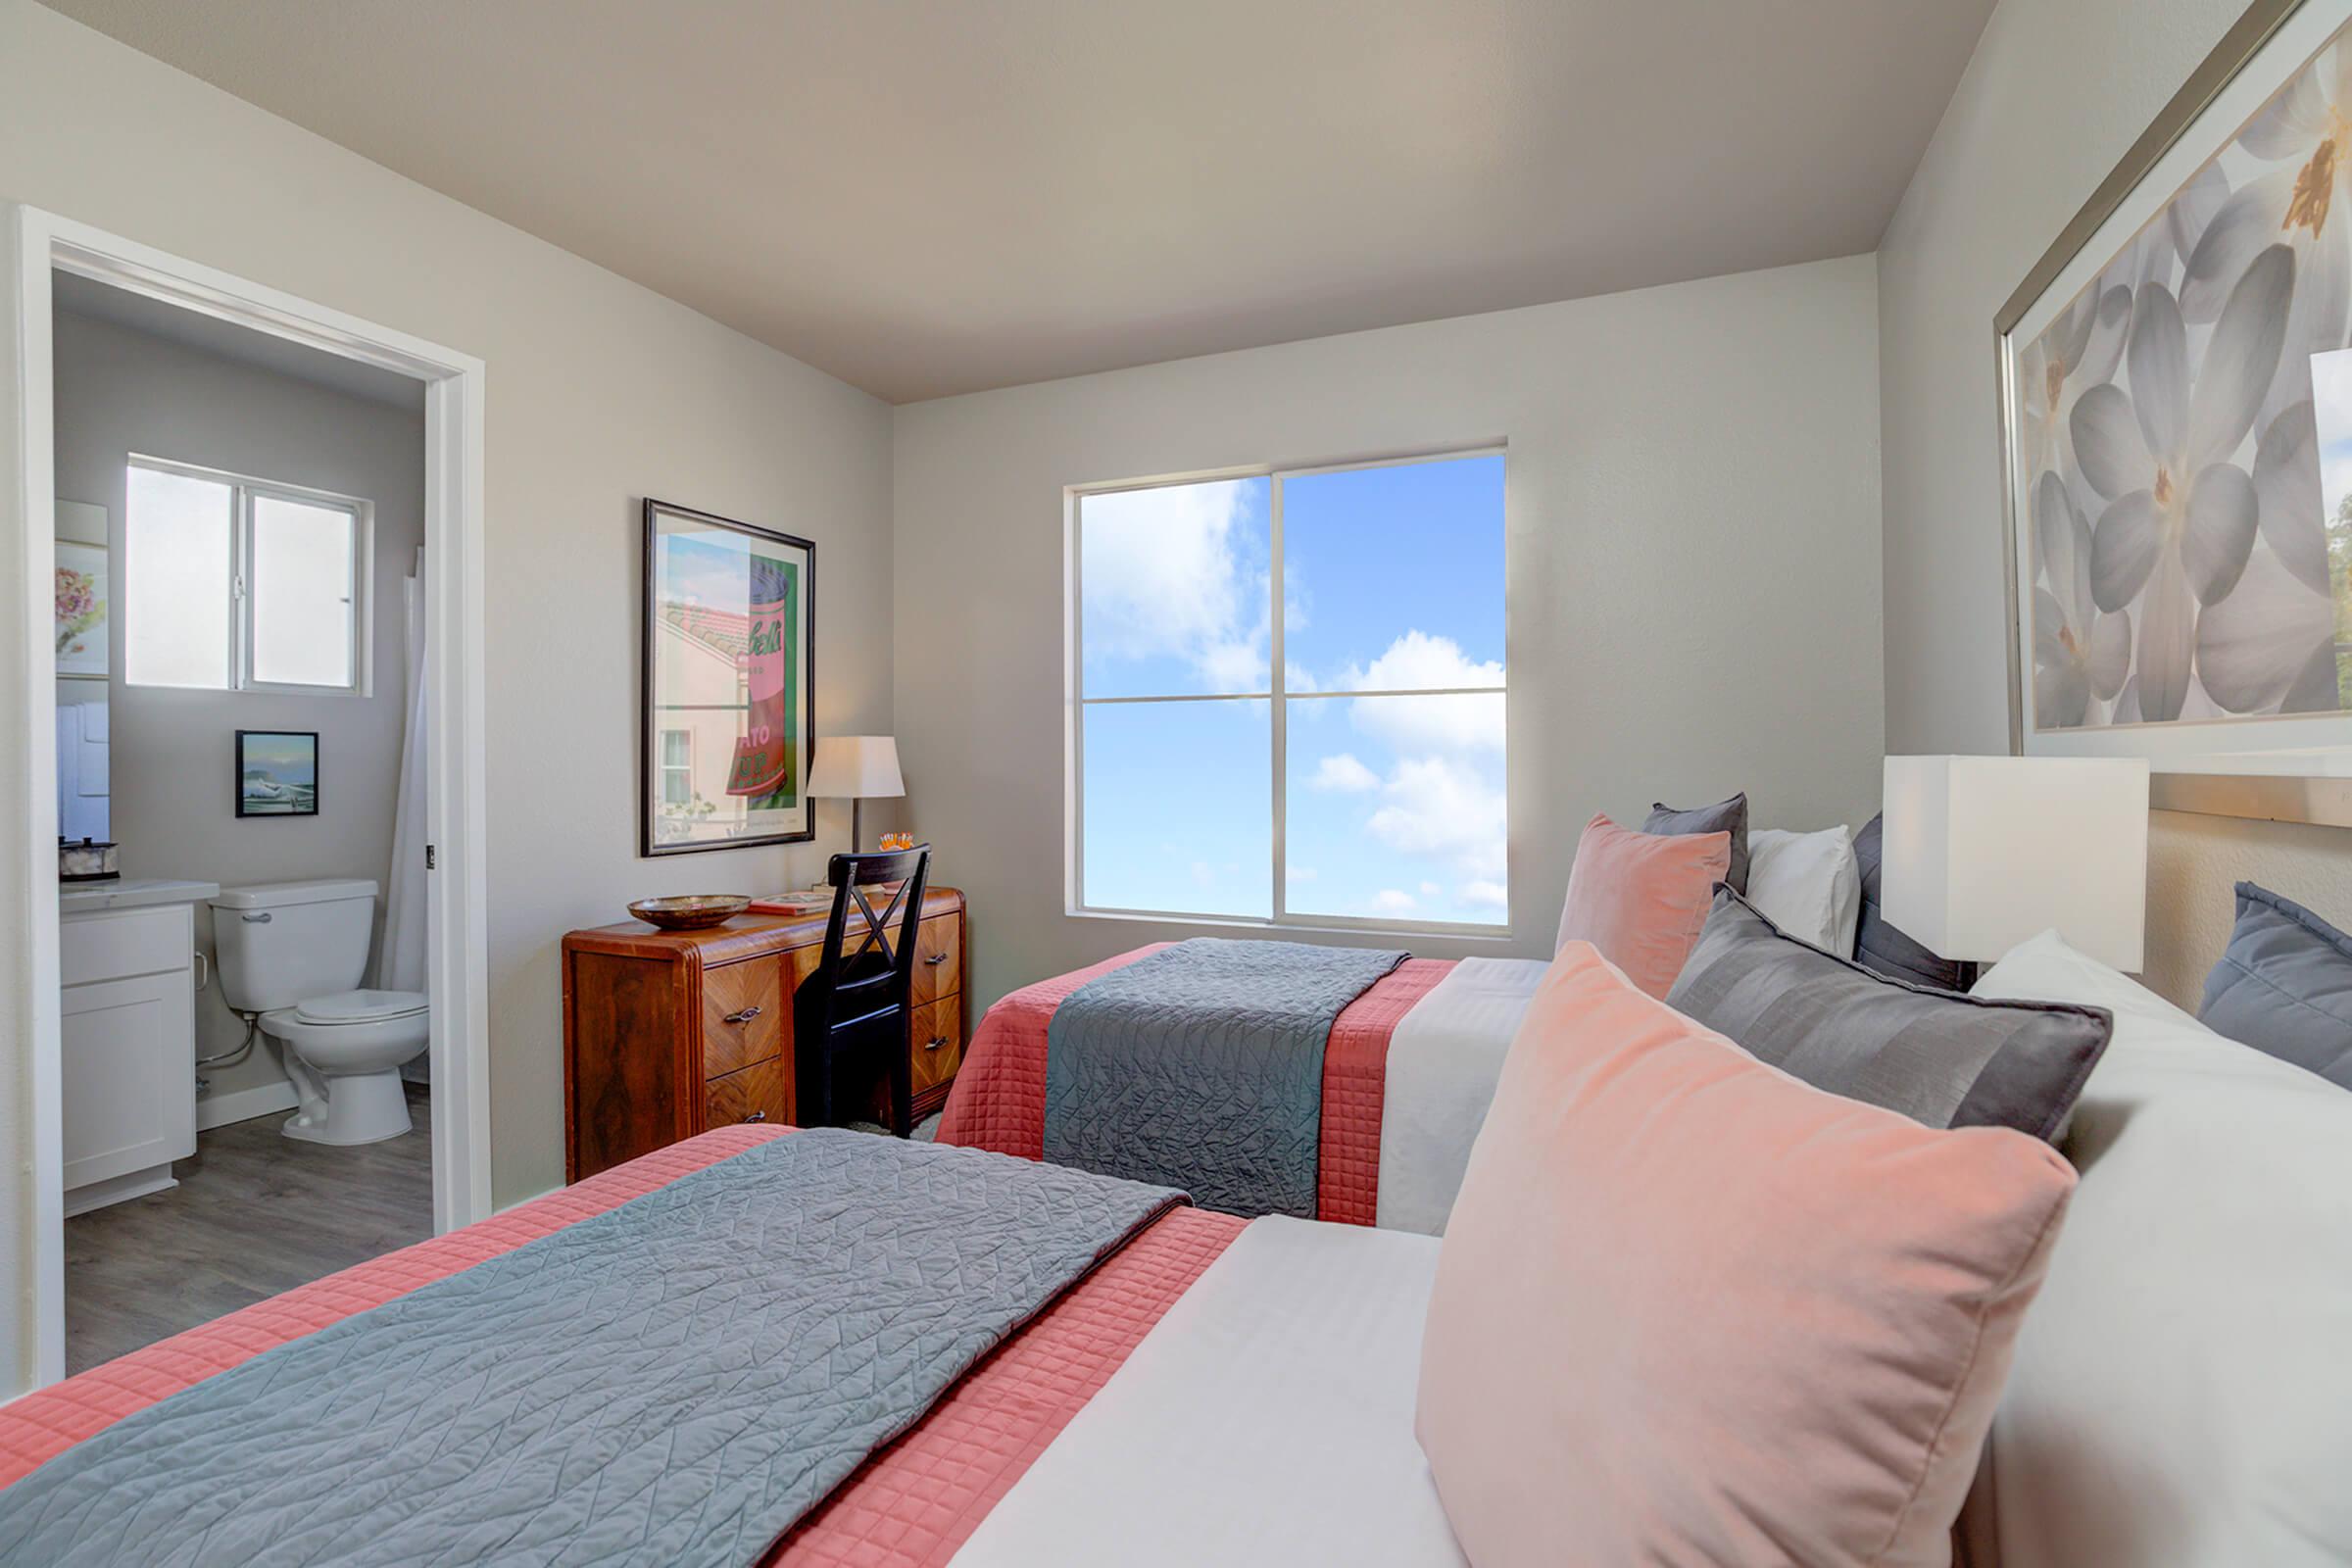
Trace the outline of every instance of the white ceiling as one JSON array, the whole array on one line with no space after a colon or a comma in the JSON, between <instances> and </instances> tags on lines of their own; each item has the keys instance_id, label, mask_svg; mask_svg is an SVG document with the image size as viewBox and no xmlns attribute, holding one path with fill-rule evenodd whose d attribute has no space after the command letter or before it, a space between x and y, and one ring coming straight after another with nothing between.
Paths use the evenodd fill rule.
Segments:
<instances>
[{"instance_id":1,"label":"white ceiling","mask_svg":"<svg viewBox=\"0 0 2352 1568\"><path fill-rule=\"evenodd\" d=\"M57 10L886 398L900 402L1236 348L1872 251L1963 70L1993 0L49 0Z\"/></svg>"}]
</instances>

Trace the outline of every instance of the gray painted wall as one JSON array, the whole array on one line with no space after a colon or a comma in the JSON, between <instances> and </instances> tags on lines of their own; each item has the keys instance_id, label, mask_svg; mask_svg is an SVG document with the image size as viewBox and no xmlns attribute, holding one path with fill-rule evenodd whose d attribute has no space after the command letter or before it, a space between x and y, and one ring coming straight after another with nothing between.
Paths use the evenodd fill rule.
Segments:
<instances>
[{"instance_id":1,"label":"gray painted wall","mask_svg":"<svg viewBox=\"0 0 2352 1568\"><path fill-rule=\"evenodd\" d=\"M126 457L138 453L365 499L374 504L370 692L308 696L127 686L122 679L123 624L114 616L110 667L113 828L124 876L185 878L233 884L336 877L387 881L407 684L401 588L422 541L424 437L421 414L349 396L89 317L59 312L54 334L56 467L59 495L107 508L116 603L122 602ZM319 812L314 817L237 818L233 811L234 733L238 729L318 730L320 761ZM244 1062L206 1070L213 1098L284 1080L274 1043L264 1040ZM215 983L197 998L199 1055L232 1052L245 1032ZM198 908L198 947L211 951L211 912ZM61 682L60 702L73 699L76 683Z\"/></svg>"},{"instance_id":2,"label":"gray painted wall","mask_svg":"<svg viewBox=\"0 0 2352 1568\"><path fill-rule=\"evenodd\" d=\"M875 399L614 274L435 192L26 0L0 0L0 198L23 201L480 358L487 367L485 499L489 1107L494 1200L509 1205L563 1182L560 942L566 929L622 918L629 900L666 893L768 890L811 881L848 834L848 803L820 805L817 843L643 861L635 855L639 505L647 494L788 530L817 541L816 714L819 733L891 732L890 410ZM0 1298L16 1299L25 1233L0 1227ZM0 1205L21 1212L23 1190L0 1172ZM23 1127L0 1127L0 1145L22 1148ZM0 1110L23 1104L9 1084Z\"/></svg>"},{"instance_id":3,"label":"gray painted wall","mask_svg":"<svg viewBox=\"0 0 2352 1568\"><path fill-rule=\"evenodd\" d=\"M1884 465L1886 744L1893 753L2007 751L2006 661L1992 325L1996 311L2086 198L2240 13L2244 0L2003 0L1878 254ZM2191 1008L2230 925L2230 883L2249 876L2343 921L2352 921L2352 832L2155 812L2151 827L2147 983Z\"/></svg>"},{"instance_id":4,"label":"gray painted wall","mask_svg":"<svg viewBox=\"0 0 2352 1568\"><path fill-rule=\"evenodd\" d=\"M1654 798L1698 803L1747 789L1760 826L1858 825L1876 808L1882 741L1876 299L1873 262L1857 258L1590 300L1343 336L899 408L895 438L896 702L911 827L938 847L937 876L972 894L975 1005L1046 975L1200 928L1063 912L1064 486L1243 466L1322 461L1507 439L1511 941L1413 938L1416 955L1549 955L1577 833L1595 809L1638 821Z\"/></svg>"}]
</instances>

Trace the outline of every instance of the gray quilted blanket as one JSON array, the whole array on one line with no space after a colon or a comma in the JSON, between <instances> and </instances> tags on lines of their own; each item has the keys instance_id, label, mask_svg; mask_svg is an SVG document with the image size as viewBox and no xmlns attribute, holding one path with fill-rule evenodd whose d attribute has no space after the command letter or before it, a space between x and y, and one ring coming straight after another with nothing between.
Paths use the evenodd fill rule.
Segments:
<instances>
[{"instance_id":1,"label":"gray quilted blanket","mask_svg":"<svg viewBox=\"0 0 2352 1568\"><path fill-rule=\"evenodd\" d=\"M1316 1215L1323 1060L1331 1027L1341 1010L1404 959L1404 953L1317 947L1288 942L1199 939L1181 943L1090 981L1059 1004L1050 1021L1043 1150L1046 1160L1137 1180L1181 1185L1203 1206L1242 1214Z\"/></svg>"},{"instance_id":2,"label":"gray quilted blanket","mask_svg":"<svg viewBox=\"0 0 2352 1568\"><path fill-rule=\"evenodd\" d=\"M0 1563L46 1565L750 1564L878 1446L914 1423L953 1381L1181 1195L987 1152L907 1143L843 1130L809 1130L763 1144L617 1207L251 1359L115 1424L0 1493Z\"/></svg>"}]
</instances>

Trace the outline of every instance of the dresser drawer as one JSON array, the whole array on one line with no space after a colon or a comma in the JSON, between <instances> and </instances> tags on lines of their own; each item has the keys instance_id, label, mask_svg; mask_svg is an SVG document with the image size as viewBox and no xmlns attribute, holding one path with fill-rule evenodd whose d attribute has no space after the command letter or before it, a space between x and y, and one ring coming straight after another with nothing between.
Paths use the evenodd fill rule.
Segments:
<instances>
[{"instance_id":1,"label":"dresser drawer","mask_svg":"<svg viewBox=\"0 0 2352 1568\"><path fill-rule=\"evenodd\" d=\"M787 1123L791 1114L785 1066L779 1058L773 1056L723 1076L711 1078L706 1085L706 1129L746 1122Z\"/></svg>"},{"instance_id":2,"label":"dresser drawer","mask_svg":"<svg viewBox=\"0 0 2352 1568\"><path fill-rule=\"evenodd\" d=\"M911 1002L918 1006L960 993L961 917L957 913L924 919L918 925L911 990Z\"/></svg>"},{"instance_id":3,"label":"dresser drawer","mask_svg":"<svg viewBox=\"0 0 2352 1568\"><path fill-rule=\"evenodd\" d=\"M918 1097L953 1078L958 1067L963 1043L960 999L952 997L915 1009L910 1020L911 1092Z\"/></svg>"},{"instance_id":4,"label":"dresser drawer","mask_svg":"<svg viewBox=\"0 0 2352 1568\"><path fill-rule=\"evenodd\" d=\"M704 1075L711 1080L751 1064L778 1056L782 1038L784 997L781 962L774 958L756 958L704 971Z\"/></svg>"}]
</instances>

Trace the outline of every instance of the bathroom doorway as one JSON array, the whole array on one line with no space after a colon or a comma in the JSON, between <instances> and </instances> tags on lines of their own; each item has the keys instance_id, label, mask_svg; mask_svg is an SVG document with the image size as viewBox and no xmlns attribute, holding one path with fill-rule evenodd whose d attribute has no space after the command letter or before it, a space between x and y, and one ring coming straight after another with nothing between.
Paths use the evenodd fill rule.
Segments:
<instances>
[{"instance_id":1,"label":"bathroom doorway","mask_svg":"<svg viewBox=\"0 0 2352 1568\"><path fill-rule=\"evenodd\" d=\"M43 1383L488 1211L480 810L479 364L37 212L18 209L13 273L22 407L4 408L23 435L5 520L22 529L24 583L45 626L55 578L58 648L18 693L36 758L8 782L27 792L29 897L0 961L32 981L16 1048L34 1157L28 1186L0 1194L28 1226L32 1320L10 1385Z\"/></svg>"}]
</instances>

